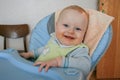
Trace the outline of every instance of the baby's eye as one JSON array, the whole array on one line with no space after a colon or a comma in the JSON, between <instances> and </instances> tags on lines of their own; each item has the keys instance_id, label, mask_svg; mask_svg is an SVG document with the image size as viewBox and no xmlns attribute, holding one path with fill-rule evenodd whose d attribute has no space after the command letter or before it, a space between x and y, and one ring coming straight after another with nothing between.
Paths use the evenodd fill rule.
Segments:
<instances>
[{"instance_id":1,"label":"baby's eye","mask_svg":"<svg viewBox=\"0 0 120 80\"><path fill-rule=\"evenodd\" d=\"M68 27L68 25L66 24L62 24L66 27Z\"/></svg>"},{"instance_id":2,"label":"baby's eye","mask_svg":"<svg viewBox=\"0 0 120 80\"><path fill-rule=\"evenodd\" d=\"M81 31L81 28L75 28L75 30Z\"/></svg>"}]
</instances>

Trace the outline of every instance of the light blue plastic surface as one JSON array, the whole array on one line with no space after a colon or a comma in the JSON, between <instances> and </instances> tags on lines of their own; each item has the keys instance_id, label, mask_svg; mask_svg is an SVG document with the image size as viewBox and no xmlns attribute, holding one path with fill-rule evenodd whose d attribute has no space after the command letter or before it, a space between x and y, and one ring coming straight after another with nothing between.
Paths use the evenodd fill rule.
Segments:
<instances>
[{"instance_id":1,"label":"light blue plastic surface","mask_svg":"<svg viewBox=\"0 0 120 80\"><path fill-rule=\"evenodd\" d=\"M76 79L74 80L79 80L80 77L80 75L83 80L82 76L83 77L80 71L81 70L70 68L53 68L49 69L48 73L47 71L46 73L43 68L42 72L39 72L38 70L38 66L33 66L33 62L31 62L27 60L23 59L25 58L20 57L17 51L13 49L8 49L5 51L0 51L0 80L72 80Z\"/></svg>"},{"instance_id":2,"label":"light blue plastic surface","mask_svg":"<svg viewBox=\"0 0 120 80\"><path fill-rule=\"evenodd\" d=\"M107 29L106 31L102 37L99 43L98 44L98 45L93 53L92 58L91 56L92 63L91 70L93 70L103 55L104 55L110 44L112 39L112 33L113 35L112 30L112 26L110 25Z\"/></svg>"},{"instance_id":3,"label":"light blue plastic surface","mask_svg":"<svg viewBox=\"0 0 120 80\"><path fill-rule=\"evenodd\" d=\"M29 50L31 50L44 46L46 44L50 37L48 32L47 29L47 23L49 19L51 16L52 15L48 15L48 16L39 21L36 26L32 31L32 32L29 44Z\"/></svg>"}]
</instances>

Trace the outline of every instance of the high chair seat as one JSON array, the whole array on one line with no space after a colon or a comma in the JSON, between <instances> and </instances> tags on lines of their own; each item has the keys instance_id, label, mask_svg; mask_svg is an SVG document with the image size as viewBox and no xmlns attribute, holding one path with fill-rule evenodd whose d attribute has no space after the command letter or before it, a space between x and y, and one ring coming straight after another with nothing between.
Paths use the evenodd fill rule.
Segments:
<instances>
[{"instance_id":1,"label":"high chair seat","mask_svg":"<svg viewBox=\"0 0 120 80\"><path fill-rule=\"evenodd\" d=\"M50 80L86 80L87 74L86 75L82 74L82 70L77 69L73 68L50 68L48 72L44 72L44 70L41 71L43 72L38 72L38 66L33 66L33 62L31 62L19 56L17 51L13 49L9 49L1 51L0 52L0 80L10 80L8 79L17 80ZM54 17L55 13L54 13L52 14L51 14L39 21L35 28L33 29L30 40L29 49L30 50L31 50L44 46L46 44L50 37L50 33L54 31L54 24L50 22L54 22ZM107 29L103 35L96 48L92 56L91 57L92 62L91 71L94 69L98 62L104 54L108 47L110 43L112 36L112 29L111 24Z\"/></svg>"}]
</instances>

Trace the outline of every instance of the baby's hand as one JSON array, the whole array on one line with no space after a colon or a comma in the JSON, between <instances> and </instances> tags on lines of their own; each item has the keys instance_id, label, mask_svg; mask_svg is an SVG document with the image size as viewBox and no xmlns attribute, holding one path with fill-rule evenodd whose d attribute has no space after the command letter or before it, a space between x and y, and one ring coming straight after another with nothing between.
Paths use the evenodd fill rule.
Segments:
<instances>
[{"instance_id":1,"label":"baby's hand","mask_svg":"<svg viewBox=\"0 0 120 80\"><path fill-rule=\"evenodd\" d=\"M33 53L31 52L28 52L24 53L20 53L20 57L21 56L27 59L30 58L34 57L33 56Z\"/></svg>"},{"instance_id":2,"label":"baby's hand","mask_svg":"<svg viewBox=\"0 0 120 80\"><path fill-rule=\"evenodd\" d=\"M39 70L40 72L43 68L44 66L45 68L46 73L50 67L59 67L60 66L62 61L62 57L57 57L57 58L47 61L38 61L34 63L35 66L40 65Z\"/></svg>"}]
</instances>

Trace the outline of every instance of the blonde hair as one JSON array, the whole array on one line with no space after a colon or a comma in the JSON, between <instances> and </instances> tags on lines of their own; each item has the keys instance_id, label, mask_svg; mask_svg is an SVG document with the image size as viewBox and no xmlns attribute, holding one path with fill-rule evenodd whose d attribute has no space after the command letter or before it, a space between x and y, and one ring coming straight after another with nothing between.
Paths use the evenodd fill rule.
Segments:
<instances>
[{"instance_id":1,"label":"blonde hair","mask_svg":"<svg viewBox=\"0 0 120 80\"><path fill-rule=\"evenodd\" d=\"M81 7L76 5L72 5L70 6L69 6L65 8L61 11L59 16L66 10L70 9L75 10L81 13L81 14L85 14L88 20L89 20L89 16L87 12Z\"/></svg>"}]
</instances>

